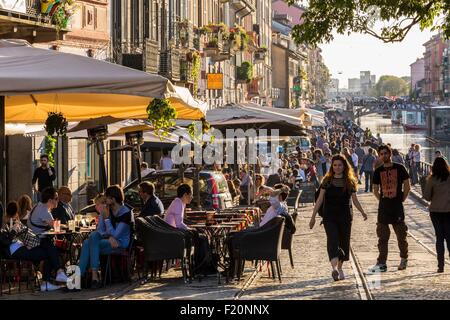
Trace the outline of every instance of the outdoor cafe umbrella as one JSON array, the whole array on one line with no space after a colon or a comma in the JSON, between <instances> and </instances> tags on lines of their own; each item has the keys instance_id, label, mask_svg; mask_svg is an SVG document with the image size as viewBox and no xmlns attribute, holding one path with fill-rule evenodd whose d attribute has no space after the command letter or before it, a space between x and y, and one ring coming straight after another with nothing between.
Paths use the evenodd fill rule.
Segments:
<instances>
[{"instance_id":1,"label":"outdoor cafe umbrella","mask_svg":"<svg viewBox=\"0 0 450 320\"><path fill-rule=\"evenodd\" d=\"M43 123L47 118L48 111L62 112L68 121L79 121L108 115L116 118L127 119L147 118L146 107L153 98L169 98L178 113L178 118L196 120L202 118L205 112L200 104L192 105L185 101L168 79L160 76L89 58L55 51L33 48L27 42L19 40L0 40L0 154L4 155L5 145L5 122L12 123ZM6 173L5 158L1 156L0 182L4 185Z\"/></svg>"},{"instance_id":2,"label":"outdoor cafe umbrella","mask_svg":"<svg viewBox=\"0 0 450 320\"><path fill-rule=\"evenodd\" d=\"M177 88L166 78L114 64L86 57L54 51L34 48L24 41L12 40L0 40L0 95L5 96L5 121L9 123L43 123L47 118L47 112L52 111L62 112L68 121L80 121L108 115L116 118L127 119L147 119L146 107L153 98L168 98L177 111L179 119L198 120L204 116L206 106L193 99L188 93Z\"/></svg>"}]
</instances>

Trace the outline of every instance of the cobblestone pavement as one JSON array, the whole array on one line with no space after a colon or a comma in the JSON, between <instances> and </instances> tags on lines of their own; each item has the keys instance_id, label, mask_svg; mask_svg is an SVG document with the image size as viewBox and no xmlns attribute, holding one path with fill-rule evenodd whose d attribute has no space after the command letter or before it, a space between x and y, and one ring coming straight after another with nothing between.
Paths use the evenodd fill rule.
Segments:
<instances>
[{"instance_id":1,"label":"cobblestone pavement","mask_svg":"<svg viewBox=\"0 0 450 320\"><path fill-rule=\"evenodd\" d=\"M312 231L308 226L312 210L311 204L300 208L297 224L298 229L293 242L293 254L296 268L291 268L287 251L283 250L281 259L282 263L282 283L269 277L267 267L263 266L261 271L255 274L253 269L248 263L243 279L239 282L218 285L216 275L185 285L181 278L181 272L172 270L163 275L162 279L143 285L138 283L119 285L95 291L87 290L77 293L28 293L4 295L0 299L142 299L153 300L187 299L200 300L231 300L237 297L244 300L263 299L337 299L354 300L361 299L361 287L357 283L355 273L351 263L347 263L343 266L348 278L344 281L334 282L331 278L331 271L326 252L326 240L324 228L318 224ZM388 272L380 274L371 274L366 270L375 263L378 252L376 232L377 201L374 196L368 193L360 193L359 198L370 218L364 223L359 213L355 210L352 237L352 245L357 261L364 272L374 299L450 299L450 273L437 274L436 258L430 251L434 250L434 233L426 207L412 198L405 202L406 219L411 235L419 239L422 245L412 237L408 237L410 256L408 270L398 272L399 252L393 231L389 247Z\"/></svg>"}]
</instances>

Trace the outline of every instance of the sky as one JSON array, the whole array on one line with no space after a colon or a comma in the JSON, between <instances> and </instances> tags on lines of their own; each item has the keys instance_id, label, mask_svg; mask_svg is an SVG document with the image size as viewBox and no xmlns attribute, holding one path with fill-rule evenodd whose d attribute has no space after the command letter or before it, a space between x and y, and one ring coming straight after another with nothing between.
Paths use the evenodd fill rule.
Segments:
<instances>
[{"instance_id":1,"label":"sky","mask_svg":"<svg viewBox=\"0 0 450 320\"><path fill-rule=\"evenodd\" d=\"M325 62L329 69L333 78L338 78L340 88L348 88L348 78L359 78L360 71L369 71L377 76L377 82L381 75L410 76L410 64L422 57L425 50L424 43L429 40L434 33L428 30L420 31L419 27L415 26L401 43L389 44L385 44L380 40L368 35L354 34L348 35L335 35L335 39L330 43L320 45Z\"/></svg>"}]
</instances>

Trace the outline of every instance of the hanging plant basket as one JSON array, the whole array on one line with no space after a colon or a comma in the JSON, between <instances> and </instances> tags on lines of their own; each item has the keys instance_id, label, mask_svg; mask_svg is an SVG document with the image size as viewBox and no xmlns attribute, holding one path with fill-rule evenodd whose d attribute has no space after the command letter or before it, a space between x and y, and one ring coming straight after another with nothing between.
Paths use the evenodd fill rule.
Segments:
<instances>
[{"instance_id":1,"label":"hanging plant basket","mask_svg":"<svg viewBox=\"0 0 450 320\"><path fill-rule=\"evenodd\" d=\"M204 117L199 121L201 121L201 125L197 122L195 121L190 124L187 128L187 130L191 138L198 143L204 145L205 143L202 138L203 138L203 135L209 133L211 129L211 126L209 122ZM215 140L215 136L211 135L210 143L211 142L212 144Z\"/></svg>"},{"instance_id":2,"label":"hanging plant basket","mask_svg":"<svg viewBox=\"0 0 450 320\"><path fill-rule=\"evenodd\" d=\"M50 135L47 135L44 140L44 151L42 152L48 156L49 164L50 166L54 167L55 165L55 161L54 156L56 149L56 147L57 139Z\"/></svg>"},{"instance_id":3,"label":"hanging plant basket","mask_svg":"<svg viewBox=\"0 0 450 320\"><path fill-rule=\"evenodd\" d=\"M49 136L60 136L65 137L67 132L68 123L66 119L62 113L50 112L49 111L48 116L48 117L45 123L45 129L47 132Z\"/></svg>"},{"instance_id":4,"label":"hanging plant basket","mask_svg":"<svg viewBox=\"0 0 450 320\"><path fill-rule=\"evenodd\" d=\"M152 125L155 133L161 140L169 134L169 129L175 126L175 120L177 117L177 112L168 99L153 99L147 108L148 120Z\"/></svg>"}]
</instances>

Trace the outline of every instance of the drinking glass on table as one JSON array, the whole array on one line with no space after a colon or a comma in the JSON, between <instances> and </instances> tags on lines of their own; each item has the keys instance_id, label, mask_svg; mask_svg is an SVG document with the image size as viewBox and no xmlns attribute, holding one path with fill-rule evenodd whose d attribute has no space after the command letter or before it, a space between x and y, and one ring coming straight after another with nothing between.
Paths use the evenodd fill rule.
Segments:
<instances>
[{"instance_id":1,"label":"drinking glass on table","mask_svg":"<svg viewBox=\"0 0 450 320\"><path fill-rule=\"evenodd\" d=\"M55 233L57 233L61 232L61 224L60 220L55 220L54 223L54 229Z\"/></svg>"},{"instance_id":2,"label":"drinking glass on table","mask_svg":"<svg viewBox=\"0 0 450 320\"><path fill-rule=\"evenodd\" d=\"M75 223L76 223L75 220L69 220L68 223L68 227L69 231L74 232L75 230L75 226L76 228Z\"/></svg>"},{"instance_id":3,"label":"drinking glass on table","mask_svg":"<svg viewBox=\"0 0 450 320\"><path fill-rule=\"evenodd\" d=\"M76 227L79 227L82 219L82 215L78 214L76 215L75 216L75 223Z\"/></svg>"}]
</instances>

